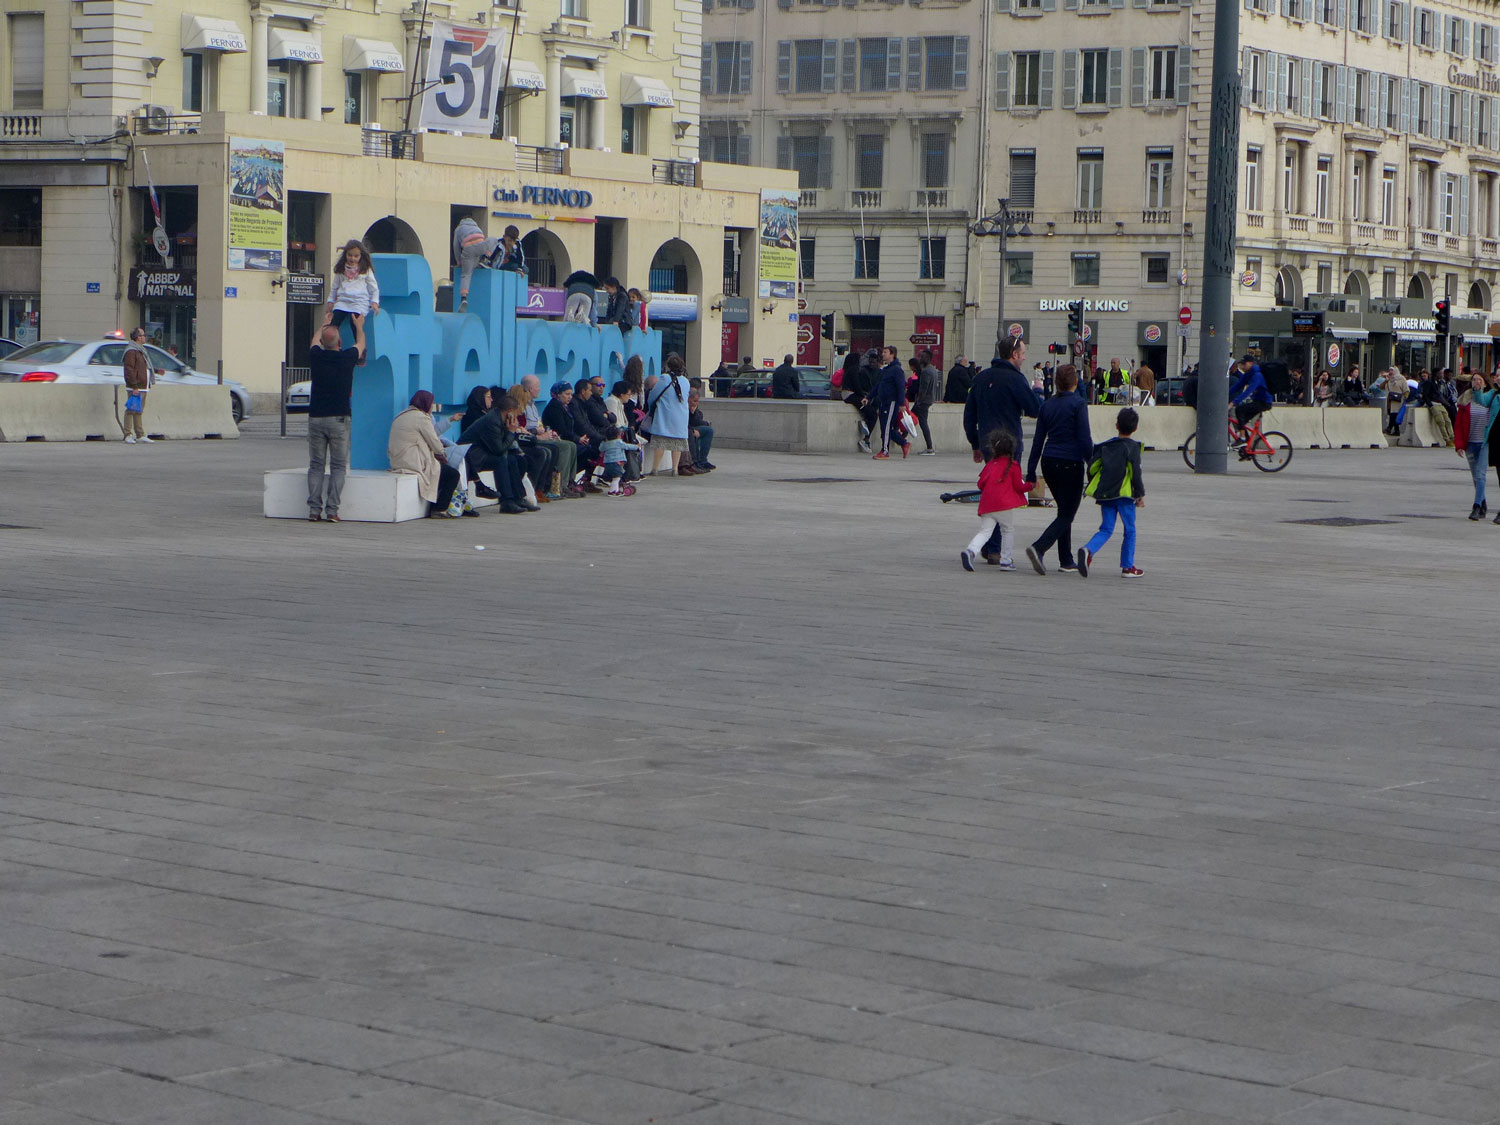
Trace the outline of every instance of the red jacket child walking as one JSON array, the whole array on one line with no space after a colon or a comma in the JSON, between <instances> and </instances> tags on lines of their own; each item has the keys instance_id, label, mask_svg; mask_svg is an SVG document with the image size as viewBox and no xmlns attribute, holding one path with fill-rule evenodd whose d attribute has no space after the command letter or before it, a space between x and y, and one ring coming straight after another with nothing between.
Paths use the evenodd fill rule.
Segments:
<instances>
[{"instance_id":1,"label":"red jacket child walking","mask_svg":"<svg viewBox=\"0 0 1500 1125\"><path fill-rule=\"evenodd\" d=\"M998 566L1003 570L1016 570L1011 554L1014 535L1014 511L1027 506L1027 494L1035 487L1035 483L1025 481L1016 458L1016 438L1007 431L998 429L989 439L991 455L978 480L980 495L978 513L982 527L961 553L961 562L965 570L973 571L976 554L990 537L995 526L1000 529L1001 540Z\"/></svg>"}]
</instances>

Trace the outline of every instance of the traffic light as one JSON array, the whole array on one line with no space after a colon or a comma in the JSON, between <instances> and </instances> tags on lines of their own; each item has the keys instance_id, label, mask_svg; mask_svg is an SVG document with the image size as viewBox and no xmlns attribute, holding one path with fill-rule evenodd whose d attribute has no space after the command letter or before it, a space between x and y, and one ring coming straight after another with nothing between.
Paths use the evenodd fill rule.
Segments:
<instances>
[{"instance_id":1,"label":"traffic light","mask_svg":"<svg viewBox=\"0 0 1500 1125\"><path fill-rule=\"evenodd\" d=\"M1069 313L1068 323L1070 335L1076 337L1082 334L1084 323L1084 306L1082 301L1069 302Z\"/></svg>"},{"instance_id":2,"label":"traffic light","mask_svg":"<svg viewBox=\"0 0 1500 1125\"><path fill-rule=\"evenodd\" d=\"M1451 310L1450 302L1445 299L1437 302L1435 307L1436 321L1436 334L1440 336L1448 336L1450 332Z\"/></svg>"},{"instance_id":3,"label":"traffic light","mask_svg":"<svg viewBox=\"0 0 1500 1125\"><path fill-rule=\"evenodd\" d=\"M821 315L821 336L826 339L831 340L834 338L834 314L830 312Z\"/></svg>"}]
</instances>

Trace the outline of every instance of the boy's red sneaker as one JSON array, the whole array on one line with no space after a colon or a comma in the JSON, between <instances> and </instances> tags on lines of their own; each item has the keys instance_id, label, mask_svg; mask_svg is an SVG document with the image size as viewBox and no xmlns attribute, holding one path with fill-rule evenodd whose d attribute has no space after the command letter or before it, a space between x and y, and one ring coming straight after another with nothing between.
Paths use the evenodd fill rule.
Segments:
<instances>
[{"instance_id":1,"label":"boy's red sneaker","mask_svg":"<svg viewBox=\"0 0 1500 1125\"><path fill-rule=\"evenodd\" d=\"M1144 571L1134 566L1127 568L1122 568L1121 575L1125 578L1136 578L1144 576Z\"/></svg>"},{"instance_id":2,"label":"boy's red sneaker","mask_svg":"<svg viewBox=\"0 0 1500 1125\"><path fill-rule=\"evenodd\" d=\"M872 459L878 460L889 459L889 453L882 451L873 455Z\"/></svg>"}]
</instances>

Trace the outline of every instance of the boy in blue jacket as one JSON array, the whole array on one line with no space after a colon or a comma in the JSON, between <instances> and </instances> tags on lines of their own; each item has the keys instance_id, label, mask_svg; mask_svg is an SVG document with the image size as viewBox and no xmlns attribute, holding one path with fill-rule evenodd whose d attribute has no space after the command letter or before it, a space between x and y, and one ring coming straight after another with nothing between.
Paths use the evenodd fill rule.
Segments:
<instances>
[{"instance_id":1,"label":"boy in blue jacket","mask_svg":"<svg viewBox=\"0 0 1500 1125\"><path fill-rule=\"evenodd\" d=\"M1138 578L1145 573L1134 565L1136 539L1136 509L1145 507L1145 491L1141 463L1141 444L1130 436L1138 429L1139 417L1137 411L1127 406L1116 415L1118 436L1095 447L1094 456L1089 466L1089 483L1084 491L1100 502L1102 517L1101 527L1083 548L1078 549L1077 565L1080 576L1087 577L1095 555L1110 539L1118 519L1124 526L1121 560L1121 577Z\"/></svg>"}]
</instances>

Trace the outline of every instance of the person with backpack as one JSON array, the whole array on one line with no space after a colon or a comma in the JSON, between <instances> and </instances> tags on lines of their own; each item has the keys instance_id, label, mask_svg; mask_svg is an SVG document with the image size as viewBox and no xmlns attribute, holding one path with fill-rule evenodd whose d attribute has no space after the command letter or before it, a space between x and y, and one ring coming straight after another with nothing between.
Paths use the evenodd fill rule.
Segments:
<instances>
[{"instance_id":1,"label":"person with backpack","mask_svg":"<svg viewBox=\"0 0 1500 1125\"><path fill-rule=\"evenodd\" d=\"M1117 414L1117 436L1095 447L1088 471L1088 483L1084 492L1094 497L1101 507L1102 522L1099 530L1077 554L1077 569L1081 577L1087 578L1096 553L1110 540L1118 520L1124 527L1121 555L1121 575L1126 578L1141 578L1145 572L1135 566L1136 532L1136 508L1144 508L1146 491L1142 475L1141 443L1130 437L1138 429L1139 415L1135 409L1126 407Z\"/></svg>"}]
</instances>

